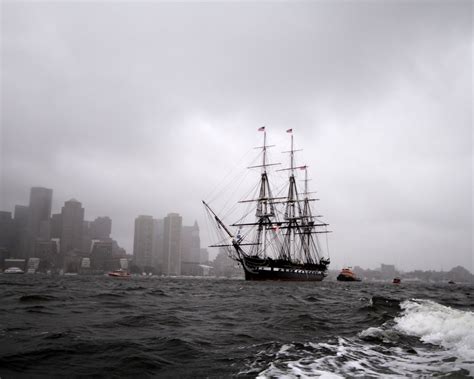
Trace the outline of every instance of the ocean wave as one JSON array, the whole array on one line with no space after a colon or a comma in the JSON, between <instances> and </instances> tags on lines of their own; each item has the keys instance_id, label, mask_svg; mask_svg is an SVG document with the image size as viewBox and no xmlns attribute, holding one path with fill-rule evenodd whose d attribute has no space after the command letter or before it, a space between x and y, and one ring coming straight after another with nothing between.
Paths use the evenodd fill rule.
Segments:
<instances>
[{"instance_id":1,"label":"ocean wave","mask_svg":"<svg viewBox=\"0 0 474 379\"><path fill-rule=\"evenodd\" d=\"M280 346L279 350L265 353L269 358L267 368L258 374L258 378L284 377L291 378L319 377L324 378L357 377L411 377L449 375L455 374L461 377L474 376L474 312L457 310L428 300L412 300L400 302L401 312L398 316L378 327L370 327L360 332L356 337L344 338L340 337L328 342L297 344L285 344Z\"/></svg>"},{"instance_id":2,"label":"ocean wave","mask_svg":"<svg viewBox=\"0 0 474 379\"><path fill-rule=\"evenodd\" d=\"M19 298L19 301L22 302L41 302L57 300L58 299L54 296L48 295L41 295L33 294L31 295L24 295Z\"/></svg>"},{"instance_id":3,"label":"ocean wave","mask_svg":"<svg viewBox=\"0 0 474 379\"><path fill-rule=\"evenodd\" d=\"M457 357L456 362L459 366L469 371L470 375L474 377L474 312L458 310L447 306L442 305L430 300L410 300L402 303L403 314L399 317L395 319L396 324L395 328L400 331L407 334L417 336L424 342L440 346L446 349L446 354L450 354Z\"/></svg>"}]
</instances>

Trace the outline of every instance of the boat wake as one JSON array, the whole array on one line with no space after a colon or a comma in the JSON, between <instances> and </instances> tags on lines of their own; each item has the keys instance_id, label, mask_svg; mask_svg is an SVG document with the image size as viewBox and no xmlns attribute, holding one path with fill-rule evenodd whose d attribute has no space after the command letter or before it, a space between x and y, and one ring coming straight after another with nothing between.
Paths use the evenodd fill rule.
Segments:
<instances>
[{"instance_id":1,"label":"boat wake","mask_svg":"<svg viewBox=\"0 0 474 379\"><path fill-rule=\"evenodd\" d=\"M474 376L474 313L454 309L429 300L411 300L400 303L402 311L400 315L378 327L370 327L351 338L339 338L326 342L298 344L285 344L274 354L268 367L259 373L258 378L281 377L313 377L332 378L360 376L365 377L396 377L452 375L454 373L461 377Z\"/></svg>"}]
</instances>

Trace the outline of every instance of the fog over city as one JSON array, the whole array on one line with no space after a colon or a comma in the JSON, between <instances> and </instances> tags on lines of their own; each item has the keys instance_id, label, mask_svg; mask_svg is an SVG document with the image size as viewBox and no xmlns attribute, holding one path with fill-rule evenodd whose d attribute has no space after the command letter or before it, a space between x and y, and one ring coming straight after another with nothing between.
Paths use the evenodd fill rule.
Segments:
<instances>
[{"instance_id":1,"label":"fog over city","mask_svg":"<svg viewBox=\"0 0 474 379\"><path fill-rule=\"evenodd\" d=\"M278 145L272 152L272 158L283 163L289 140L285 130L292 127L300 164L308 164L312 190L317 190L318 210L330 225L329 246L333 270L348 265L374 268L385 262L403 270L420 269L448 270L459 264L474 272L472 225L473 204L472 67L472 3L468 1L316 2L210 2L206 3L118 2L1 2L1 47L0 210L13 211L15 204L27 205L31 186L53 188L53 214L71 197L81 201L87 221L103 215L112 218L112 237L132 254L134 219L141 214L162 218L172 211L182 214L184 226L199 222L203 248L212 242L201 200L211 198L228 172L248 166L262 140L258 128L265 125L270 143Z\"/></svg>"}]
</instances>

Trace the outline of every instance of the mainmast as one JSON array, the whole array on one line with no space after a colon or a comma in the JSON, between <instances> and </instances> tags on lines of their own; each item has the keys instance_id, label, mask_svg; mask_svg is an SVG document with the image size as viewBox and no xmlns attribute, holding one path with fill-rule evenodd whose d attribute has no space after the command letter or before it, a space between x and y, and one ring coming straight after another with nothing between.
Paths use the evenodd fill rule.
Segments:
<instances>
[{"instance_id":1,"label":"mainmast","mask_svg":"<svg viewBox=\"0 0 474 379\"><path fill-rule=\"evenodd\" d=\"M285 221L287 222L286 231L284 235L283 244L280 253L280 258L287 260L302 258L301 256L297 257L297 249L292 242L299 229L299 221L301 217L302 210L299 201L299 197L294 174L295 169L294 154L297 150L294 149L294 143L293 130L289 128L286 132L291 134L291 141L290 150L285 152L290 153L290 167L279 171L289 170L289 184L284 216Z\"/></svg>"}]
</instances>

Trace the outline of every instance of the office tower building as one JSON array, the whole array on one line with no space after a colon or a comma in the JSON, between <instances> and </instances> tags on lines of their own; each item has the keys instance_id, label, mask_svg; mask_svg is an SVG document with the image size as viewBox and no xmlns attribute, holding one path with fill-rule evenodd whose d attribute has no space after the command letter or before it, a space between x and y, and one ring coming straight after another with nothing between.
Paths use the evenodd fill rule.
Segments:
<instances>
[{"instance_id":1,"label":"office tower building","mask_svg":"<svg viewBox=\"0 0 474 379\"><path fill-rule=\"evenodd\" d=\"M142 269L149 268L153 267L153 237L154 221L152 216L140 215L135 220L134 240L133 259L135 264Z\"/></svg>"},{"instance_id":2,"label":"office tower building","mask_svg":"<svg viewBox=\"0 0 474 379\"><path fill-rule=\"evenodd\" d=\"M92 247L91 227L90 229L91 222L89 221L85 221L83 222L82 243L82 251L86 252L90 252Z\"/></svg>"},{"instance_id":3,"label":"office tower building","mask_svg":"<svg viewBox=\"0 0 474 379\"><path fill-rule=\"evenodd\" d=\"M15 205L14 214L14 244L14 251L13 258L23 258L27 257L28 241L28 229L27 231L28 224L29 206Z\"/></svg>"},{"instance_id":4,"label":"office tower building","mask_svg":"<svg viewBox=\"0 0 474 379\"><path fill-rule=\"evenodd\" d=\"M207 249L205 248L201 248L200 251L200 263L205 263L209 262L209 253Z\"/></svg>"},{"instance_id":5,"label":"office tower building","mask_svg":"<svg viewBox=\"0 0 474 379\"><path fill-rule=\"evenodd\" d=\"M27 253L29 257L34 255L35 244L37 239L45 240L49 239L47 223L49 222L51 216L52 198L52 189L37 187L32 187L30 193L30 198L28 218L27 228L28 238L27 244L28 244Z\"/></svg>"},{"instance_id":6,"label":"office tower building","mask_svg":"<svg viewBox=\"0 0 474 379\"><path fill-rule=\"evenodd\" d=\"M113 269L112 243L110 240L106 242L97 240L93 241L91 251L90 257L91 263L91 268L96 271L105 271Z\"/></svg>"},{"instance_id":7,"label":"office tower building","mask_svg":"<svg viewBox=\"0 0 474 379\"><path fill-rule=\"evenodd\" d=\"M4 248L11 254L14 246L15 236L14 221L11 212L0 211L0 248Z\"/></svg>"},{"instance_id":8,"label":"office tower building","mask_svg":"<svg viewBox=\"0 0 474 379\"><path fill-rule=\"evenodd\" d=\"M28 220L28 230L30 234L36 238L40 233L41 225L42 221L49 221L51 216L52 198L52 189L45 188L39 187L32 187L30 193L29 213Z\"/></svg>"},{"instance_id":9,"label":"office tower building","mask_svg":"<svg viewBox=\"0 0 474 379\"><path fill-rule=\"evenodd\" d=\"M164 227L164 223L163 219L154 219L153 240L153 264L159 273L164 273L162 268L163 264L163 241Z\"/></svg>"},{"instance_id":10,"label":"office tower building","mask_svg":"<svg viewBox=\"0 0 474 379\"><path fill-rule=\"evenodd\" d=\"M97 217L94 221L90 222L90 234L92 239L107 240L110 238L111 231L112 227L112 220L108 217Z\"/></svg>"},{"instance_id":11,"label":"office tower building","mask_svg":"<svg viewBox=\"0 0 474 379\"><path fill-rule=\"evenodd\" d=\"M62 227L62 214L60 213L58 214L53 214L51 218L50 226L51 238L59 238L61 237Z\"/></svg>"},{"instance_id":12,"label":"office tower building","mask_svg":"<svg viewBox=\"0 0 474 379\"><path fill-rule=\"evenodd\" d=\"M62 207L61 216L62 222L60 244L61 254L64 254L72 250L81 250L82 246L82 237L84 217L84 209L79 201L72 199L64 203L66 204Z\"/></svg>"},{"instance_id":13,"label":"office tower building","mask_svg":"<svg viewBox=\"0 0 474 379\"><path fill-rule=\"evenodd\" d=\"M169 213L164 219L163 249L163 263L162 270L165 275L181 275L181 237L182 217L176 213Z\"/></svg>"},{"instance_id":14,"label":"office tower building","mask_svg":"<svg viewBox=\"0 0 474 379\"><path fill-rule=\"evenodd\" d=\"M193 226L183 226L181 230L181 275L199 275L201 271L199 267L200 261L200 246L199 227L196 220Z\"/></svg>"}]
</instances>

